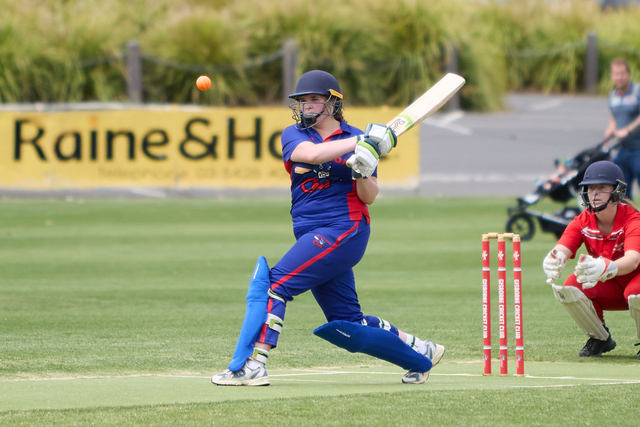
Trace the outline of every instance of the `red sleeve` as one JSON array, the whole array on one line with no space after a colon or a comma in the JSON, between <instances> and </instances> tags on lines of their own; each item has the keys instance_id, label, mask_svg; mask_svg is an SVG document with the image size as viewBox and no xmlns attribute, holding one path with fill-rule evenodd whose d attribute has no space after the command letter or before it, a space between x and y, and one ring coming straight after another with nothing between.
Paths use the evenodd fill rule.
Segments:
<instances>
[{"instance_id":1,"label":"red sleeve","mask_svg":"<svg viewBox=\"0 0 640 427\"><path fill-rule=\"evenodd\" d=\"M557 244L567 247L574 255L570 258L575 258L575 255L582 244L583 243L583 239L581 231L585 226L583 216L587 214L584 212L573 219L566 228L562 235Z\"/></svg>"},{"instance_id":2,"label":"red sleeve","mask_svg":"<svg viewBox=\"0 0 640 427\"><path fill-rule=\"evenodd\" d=\"M639 213L629 207L629 212L626 219L624 229L624 234L625 238L624 243L624 251L632 250L635 251L640 252L640 213Z\"/></svg>"}]
</instances>

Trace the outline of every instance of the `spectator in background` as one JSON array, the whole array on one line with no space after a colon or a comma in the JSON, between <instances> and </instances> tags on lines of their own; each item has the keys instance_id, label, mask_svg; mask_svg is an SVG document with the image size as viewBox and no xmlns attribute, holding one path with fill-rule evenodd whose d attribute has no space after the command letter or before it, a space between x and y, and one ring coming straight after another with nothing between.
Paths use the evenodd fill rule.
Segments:
<instances>
[{"instance_id":1,"label":"spectator in background","mask_svg":"<svg viewBox=\"0 0 640 427\"><path fill-rule=\"evenodd\" d=\"M617 58L612 61L610 68L610 74L615 87L609 95L609 105L611 113L609 124L605 132L605 138L615 137L620 140L620 149L613 161L622 169L626 183L628 184L627 197L631 199L633 182L640 180L640 133L637 129L640 125L640 85L632 82L629 65L625 59Z\"/></svg>"}]
</instances>

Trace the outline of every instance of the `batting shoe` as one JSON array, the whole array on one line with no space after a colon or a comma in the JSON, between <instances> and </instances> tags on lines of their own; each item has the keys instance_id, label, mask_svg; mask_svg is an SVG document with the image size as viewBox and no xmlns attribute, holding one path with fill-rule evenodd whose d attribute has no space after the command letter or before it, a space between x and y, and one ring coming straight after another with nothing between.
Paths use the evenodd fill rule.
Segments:
<instances>
[{"instance_id":1,"label":"batting shoe","mask_svg":"<svg viewBox=\"0 0 640 427\"><path fill-rule=\"evenodd\" d=\"M430 341L426 341L426 351L424 355L430 359L432 363L432 368L436 366L442 358L445 352L445 347L437 344ZM422 384L428 379L430 371L422 372L409 371L403 376L402 382L406 384Z\"/></svg>"},{"instance_id":2,"label":"batting shoe","mask_svg":"<svg viewBox=\"0 0 640 427\"><path fill-rule=\"evenodd\" d=\"M245 365L238 371L234 372L228 369L223 372L212 377L211 382L214 384L222 386L266 386L270 385L269 379L267 373L266 368L262 365L252 370Z\"/></svg>"},{"instance_id":3,"label":"batting shoe","mask_svg":"<svg viewBox=\"0 0 640 427\"><path fill-rule=\"evenodd\" d=\"M616 342L612 338L611 333L607 339L608 340L601 340L594 338L590 338L585 345L578 354L581 357L601 357L603 352L604 353L608 352L612 350L616 347ZM605 325L605 329L609 332L608 328Z\"/></svg>"}]
</instances>

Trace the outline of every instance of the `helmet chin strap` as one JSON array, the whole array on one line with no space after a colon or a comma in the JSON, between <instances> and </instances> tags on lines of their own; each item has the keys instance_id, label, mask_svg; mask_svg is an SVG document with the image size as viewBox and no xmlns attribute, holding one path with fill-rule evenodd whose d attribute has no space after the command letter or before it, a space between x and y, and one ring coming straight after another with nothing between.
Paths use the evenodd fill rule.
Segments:
<instances>
[{"instance_id":1,"label":"helmet chin strap","mask_svg":"<svg viewBox=\"0 0 640 427\"><path fill-rule=\"evenodd\" d=\"M603 213L613 207L617 206L620 203L618 202L613 203L608 201L606 205L603 205L601 206L605 208L593 212L595 215Z\"/></svg>"},{"instance_id":2,"label":"helmet chin strap","mask_svg":"<svg viewBox=\"0 0 640 427\"><path fill-rule=\"evenodd\" d=\"M317 123L317 118L322 114L318 113L320 114L304 114L300 116L300 123L302 128L307 129L312 127L316 125Z\"/></svg>"},{"instance_id":3,"label":"helmet chin strap","mask_svg":"<svg viewBox=\"0 0 640 427\"><path fill-rule=\"evenodd\" d=\"M589 202L586 206L590 212L594 214L598 214L602 213L611 208L619 204L620 203L619 201L614 203L612 203L613 194L610 194L610 196L606 203L603 204L595 208L591 206L591 202Z\"/></svg>"},{"instance_id":4,"label":"helmet chin strap","mask_svg":"<svg viewBox=\"0 0 640 427\"><path fill-rule=\"evenodd\" d=\"M305 114L301 115L300 122L303 129L308 129L313 127L319 123L323 121L331 115L325 113L327 107L325 107L322 112L315 114ZM317 119L323 116L320 120Z\"/></svg>"}]
</instances>

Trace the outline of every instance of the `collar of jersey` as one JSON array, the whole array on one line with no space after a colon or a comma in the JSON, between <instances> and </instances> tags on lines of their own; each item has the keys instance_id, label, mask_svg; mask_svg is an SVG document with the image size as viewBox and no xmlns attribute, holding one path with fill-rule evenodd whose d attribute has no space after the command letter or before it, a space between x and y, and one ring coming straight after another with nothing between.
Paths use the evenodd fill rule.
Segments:
<instances>
[{"instance_id":1,"label":"collar of jersey","mask_svg":"<svg viewBox=\"0 0 640 427\"><path fill-rule=\"evenodd\" d=\"M311 134L315 133L314 138L316 138L324 142L330 140L337 135L344 133L350 134L350 127L344 120L340 120L340 128L330 135L327 139L323 140L319 133L313 128L309 128L305 130Z\"/></svg>"}]
</instances>

